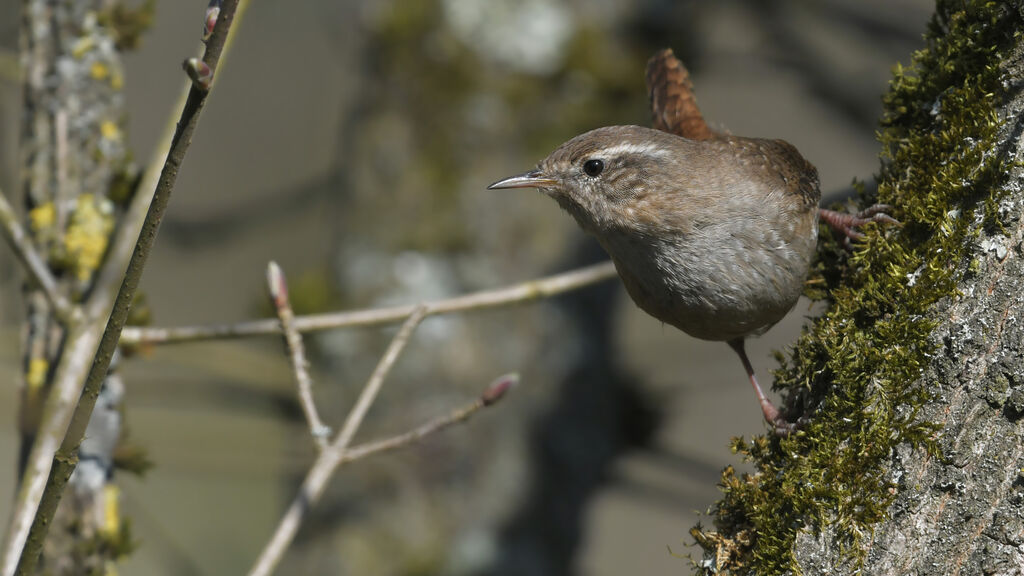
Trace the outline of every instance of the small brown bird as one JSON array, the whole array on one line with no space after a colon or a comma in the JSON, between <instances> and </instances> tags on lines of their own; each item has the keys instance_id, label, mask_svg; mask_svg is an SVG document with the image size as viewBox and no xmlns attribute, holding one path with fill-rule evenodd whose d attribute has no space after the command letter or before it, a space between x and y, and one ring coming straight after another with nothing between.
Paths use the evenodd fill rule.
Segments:
<instances>
[{"instance_id":1,"label":"small brown bird","mask_svg":"<svg viewBox=\"0 0 1024 576\"><path fill-rule=\"evenodd\" d=\"M727 342L739 355L761 405L765 419L777 432L786 433L794 429L765 395L744 350L744 338L764 333L791 310L800 296L816 248L820 194L817 170L785 141L716 135L706 139L694 140L638 126L610 126L587 132L564 143L531 171L495 182L488 189L536 188L551 197L603 246L611 257L631 298L642 310L696 338ZM855 216L822 211L822 218L851 238L860 236L852 227L871 221L892 220L878 209Z\"/></svg>"}]
</instances>

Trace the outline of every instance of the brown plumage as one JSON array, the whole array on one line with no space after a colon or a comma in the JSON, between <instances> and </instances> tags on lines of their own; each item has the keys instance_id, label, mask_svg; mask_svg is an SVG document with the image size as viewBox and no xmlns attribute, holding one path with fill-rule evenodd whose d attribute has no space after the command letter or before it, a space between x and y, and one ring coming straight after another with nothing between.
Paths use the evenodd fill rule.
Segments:
<instances>
[{"instance_id":1,"label":"brown plumage","mask_svg":"<svg viewBox=\"0 0 1024 576\"><path fill-rule=\"evenodd\" d=\"M652 128L696 140L709 139L714 135L704 120L696 102L688 70L674 55L671 49L667 48L658 52L647 62L646 79L652 114Z\"/></svg>"},{"instance_id":2,"label":"brown plumage","mask_svg":"<svg viewBox=\"0 0 1024 576\"><path fill-rule=\"evenodd\" d=\"M732 136L710 131L697 107L687 71L668 49L653 56L646 72L655 130L634 126L612 126L593 130L567 141L539 163L535 170L491 184L490 189L535 187L558 202L588 232L594 235L611 257L631 298L646 313L695 337L726 342L739 354L767 421L781 434L794 429L764 395L744 350L745 338L763 333L780 320L798 301L816 248L818 216L852 240L862 235L853 228L867 222L894 222L879 205L855 216L819 209L820 193L817 169L786 141Z\"/></svg>"},{"instance_id":3,"label":"brown plumage","mask_svg":"<svg viewBox=\"0 0 1024 576\"><path fill-rule=\"evenodd\" d=\"M564 143L528 173L494 183L491 188L535 187L558 202L588 232L595 236L613 260L631 298L645 312L697 338L730 342L748 365L741 347L743 338L762 333L781 319L797 302L813 256L817 237L817 203L820 196L816 170L790 145L782 141L723 136L697 141L638 126L613 126L590 131ZM780 428L784 423L754 381L767 419Z\"/></svg>"}]
</instances>

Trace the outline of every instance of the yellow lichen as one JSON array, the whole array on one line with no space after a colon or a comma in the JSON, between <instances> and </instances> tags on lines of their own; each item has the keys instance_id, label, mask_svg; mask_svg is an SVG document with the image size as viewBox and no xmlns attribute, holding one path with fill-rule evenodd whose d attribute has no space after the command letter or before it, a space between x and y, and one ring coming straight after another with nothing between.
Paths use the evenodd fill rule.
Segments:
<instances>
[{"instance_id":1,"label":"yellow lichen","mask_svg":"<svg viewBox=\"0 0 1024 576\"><path fill-rule=\"evenodd\" d=\"M48 202L32 209L29 213L30 226L34 232L39 232L50 229L53 225L55 220L55 208L53 202Z\"/></svg>"},{"instance_id":2,"label":"yellow lichen","mask_svg":"<svg viewBox=\"0 0 1024 576\"><path fill-rule=\"evenodd\" d=\"M83 282L88 281L92 274L99 266L107 248L108 238L113 226L112 209L109 200L96 198L91 194L82 194L77 200L75 209L72 213L67 231L64 238L64 247L70 261L71 268L76 278Z\"/></svg>"},{"instance_id":3,"label":"yellow lichen","mask_svg":"<svg viewBox=\"0 0 1024 576\"><path fill-rule=\"evenodd\" d=\"M104 62L96 61L90 65L90 74L93 79L98 80L102 80L108 77L110 73L109 67Z\"/></svg>"},{"instance_id":4,"label":"yellow lichen","mask_svg":"<svg viewBox=\"0 0 1024 576\"><path fill-rule=\"evenodd\" d=\"M119 508L119 489L117 485L111 484L105 484L103 491L104 506L103 509L103 523L102 530L109 535L115 535L119 533L121 529L121 520Z\"/></svg>"},{"instance_id":5,"label":"yellow lichen","mask_svg":"<svg viewBox=\"0 0 1024 576\"><path fill-rule=\"evenodd\" d=\"M76 59L80 59L95 46L95 39L91 36L83 36L75 42L71 49L71 55Z\"/></svg>"},{"instance_id":6,"label":"yellow lichen","mask_svg":"<svg viewBox=\"0 0 1024 576\"><path fill-rule=\"evenodd\" d=\"M117 124L111 120L104 120L100 126L100 132L102 137L107 140L114 141L119 141L121 138L121 131Z\"/></svg>"},{"instance_id":7,"label":"yellow lichen","mask_svg":"<svg viewBox=\"0 0 1024 576\"><path fill-rule=\"evenodd\" d=\"M30 393L35 391L42 387L45 382L46 377L49 367L48 361L44 358L31 358L26 375L26 384Z\"/></svg>"}]
</instances>

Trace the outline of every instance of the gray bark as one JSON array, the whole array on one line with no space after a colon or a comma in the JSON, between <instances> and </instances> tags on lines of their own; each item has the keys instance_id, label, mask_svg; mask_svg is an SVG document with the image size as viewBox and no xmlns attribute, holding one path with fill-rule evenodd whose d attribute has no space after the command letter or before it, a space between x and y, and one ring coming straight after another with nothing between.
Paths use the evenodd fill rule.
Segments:
<instances>
[{"instance_id":1,"label":"gray bark","mask_svg":"<svg viewBox=\"0 0 1024 576\"><path fill-rule=\"evenodd\" d=\"M863 540L866 555L861 574L915 574L1024 575L1024 347L1024 172L1018 164L1008 181L1011 192L999 207L1007 234L986 235L978 221L979 235L970 239L962 266L974 261L978 273L969 275L958 285L959 295L943 301L933 312L940 323L931 335L939 350L922 376L922 382L936 383L933 398L921 416L942 426L940 441L942 458L929 457L924 451L903 449L893 456L888 472L898 484L898 494L887 519ZM996 154L1004 154L1019 163L1024 159L1021 135L1024 128L1024 94L1018 80L1024 77L1024 52L1020 43L1005 64L1008 78L1017 79L999 113L1004 124ZM833 531L827 526L820 534L802 533L796 543L796 556L804 574L835 573L852 573L856 567L841 561Z\"/></svg>"},{"instance_id":2,"label":"gray bark","mask_svg":"<svg viewBox=\"0 0 1024 576\"><path fill-rule=\"evenodd\" d=\"M97 262L86 251L104 245L112 228L116 207L109 197L113 183L125 166L123 75L120 53L115 44L114 32L100 23L98 15L114 6L110 0L24 1L23 7L21 60L25 76L21 141L22 185L26 207L41 213L50 207L55 217L43 226L30 218L25 227L33 231L36 247L49 260L62 291L76 301L91 288ZM106 572L111 562L125 551L117 543L122 536L118 508L118 492L112 488L113 453L121 437L123 385L116 376L109 376L89 426L89 439L81 445L78 468L69 481L69 489L59 508L38 569L49 574L84 574ZM66 333L40 291L29 285L26 297L23 400L20 409L22 445L19 473L23 472L36 435L46 395L51 387L54 370L66 346ZM70 237L86 238L87 247Z\"/></svg>"}]
</instances>

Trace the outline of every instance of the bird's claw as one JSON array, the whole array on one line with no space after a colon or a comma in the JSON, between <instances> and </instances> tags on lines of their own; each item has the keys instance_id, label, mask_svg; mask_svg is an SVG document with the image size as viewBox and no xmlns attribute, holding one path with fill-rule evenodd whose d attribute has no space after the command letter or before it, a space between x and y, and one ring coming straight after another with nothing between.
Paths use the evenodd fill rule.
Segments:
<instances>
[{"instance_id":1,"label":"bird's claw","mask_svg":"<svg viewBox=\"0 0 1024 576\"><path fill-rule=\"evenodd\" d=\"M865 235L856 229L870 223L889 224L898 226L902 224L886 212L894 209L889 204L875 204L855 214L851 214L825 209L819 209L819 217L834 230L844 236L843 245L849 250L853 241L863 239Z\"/></svg>"},{"instance_id":2,"label":"bird's claw","mask_svg":"<svg viewBox=\"0 0 1024 576\"><path fill-rule=\"evenodd\" d=\"M774 406L762 393L758 393L762 411L765 420L775 434L781 437L787 437L791 434L799 430L807 421L806 417L801 417L795 422L791 422L784 417L779 409ZM759 385L754 388L759 391Z\"/></svg>"},{"instance_id":3,"label":"bird's claw","mask_svg":"<svg viewBox=\"0 0 1024 576\"><path fill-rule=\"evenodd\" d=\"M809 421L806 417L801 417L794 422L791 422L779 414L772 420L768 421L773 431L777 436L785 438L798 431Z\"/></svg>"}]
</instances>

